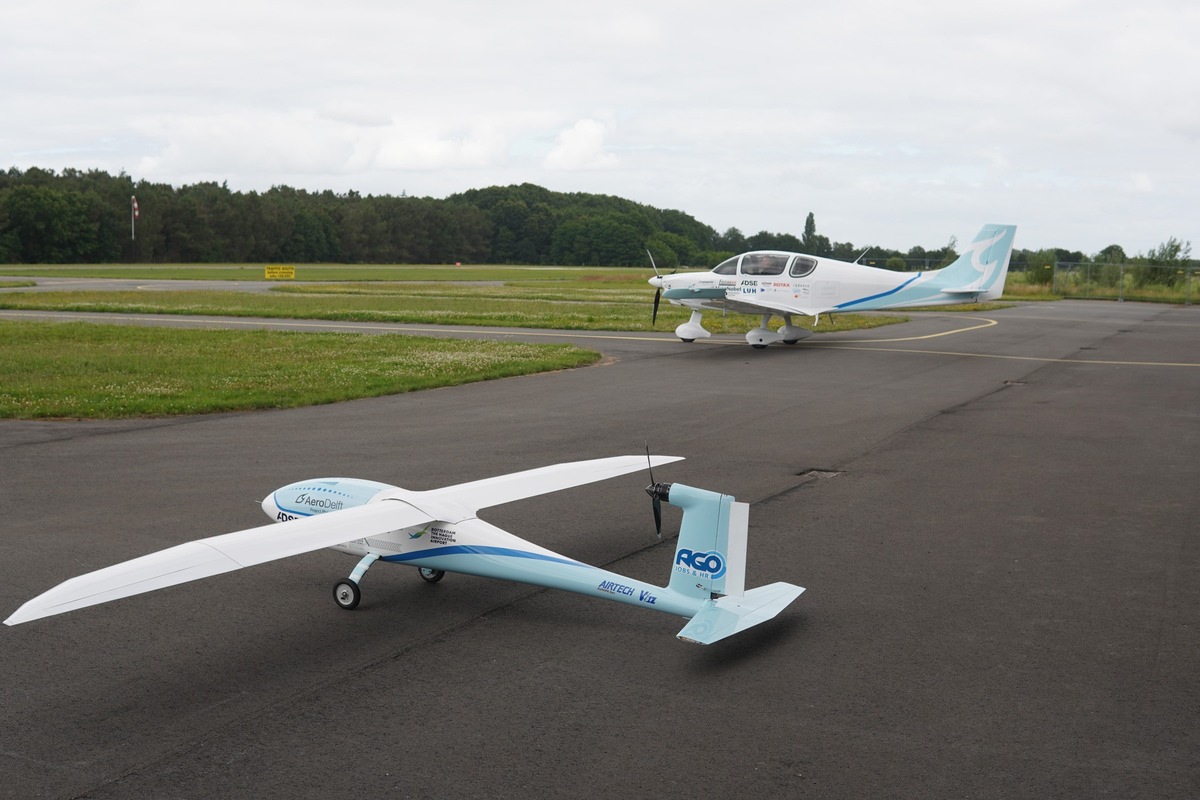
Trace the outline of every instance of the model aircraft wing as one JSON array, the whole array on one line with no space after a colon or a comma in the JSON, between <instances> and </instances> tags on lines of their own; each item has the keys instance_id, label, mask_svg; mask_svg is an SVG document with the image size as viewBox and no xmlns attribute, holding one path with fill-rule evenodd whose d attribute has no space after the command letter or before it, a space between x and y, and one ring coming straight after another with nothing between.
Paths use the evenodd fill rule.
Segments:
<instances>
[{"instance_id":1,"label":"model aircraft wing","mask_svg":"<svg viewBox=\"0 0 1200 800\"><path fill-rule=\"evenodd\" d=\"M281 523L275 523L189 542L73 578L28 601L3 622L13 625L133 595L327 547L357 539L432 521L427 514L403 502L383 501Z\"/></svg>"},{"instance_id":2,"label":"model aircraft wing","mask_svg":"<svg viewBox=\"0 0 1200 800\"><path fill-rule=\"evenodd\" d=\"M405 492L404 499L421 507L426 498L432 502L423 507L432 512L435 507L440 511L448 505L470 514L481 509L611 478L684 459L682 457L662 456L630 455L558 464L451 486L424 492ZM444 511L434 516L452 521Z\"/></svg>"}]
</instances>

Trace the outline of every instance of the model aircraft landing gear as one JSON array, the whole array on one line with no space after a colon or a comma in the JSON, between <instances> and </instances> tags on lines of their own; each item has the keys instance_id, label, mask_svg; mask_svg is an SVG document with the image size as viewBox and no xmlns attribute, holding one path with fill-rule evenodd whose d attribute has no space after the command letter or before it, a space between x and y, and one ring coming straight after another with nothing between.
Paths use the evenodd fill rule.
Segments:
<instances>
[{"instance_id":1,"label":"model aircraft landing gear","mask_svg":"<svg viewBox=\"0 0 1200 800\"><path fill-rule=\"evenodd\" d=\"M371 565L380 558L378 554L369 554L360 560L348 578L338 581L335 585L333 591L335 601L342 608L346 610L352 610L359 605L361 598L361 592L359 583Z\"/></svg>"},{"instance_id":2,"label":"model aircraft landing gear","mask_svg":"<svg viewBox=\"0 0 1200 800\"><path fill-rule=\"evenodd\" d=\"M351 610L357 607L361 599L361 591L357 582L350 579L344 579L339 581L335 584L333 592L335 601L342 609Z\"/></svg>"},{"instance_id":3,"label":"model aircraft landing gear","mask_svg":"<svg viewBox=\"0 0 1200 800\"><path fill-rule=\"evenodd\" d=\"M418 569L418 573L423 580L429 583L435 583L441 580L445 576L445 571L431 568L422 567Z\"/></svg>"}]
</instances>

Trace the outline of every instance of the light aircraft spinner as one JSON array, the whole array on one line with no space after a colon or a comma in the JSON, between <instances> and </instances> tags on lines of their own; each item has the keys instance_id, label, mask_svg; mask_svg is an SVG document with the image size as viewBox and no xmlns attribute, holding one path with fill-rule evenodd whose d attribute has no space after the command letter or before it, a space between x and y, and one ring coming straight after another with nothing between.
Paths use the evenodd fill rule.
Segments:
<instances>
[{"instance_id":1,"label":"light aircraft spinner","mask_svg":"<svg viewBox=\"0 0 1200 800\"><path fill-rule=\"evenodd\" d=\"M675 334L686 343L712 335L700 324L703 310L720 310L761 315L761 325L746 334L747 343L759 349L777 341L792 345L813 332L793 324L793 315L808 315L818 320L821 313L888 309L978 302L999 298L1003 291L1016 229L1013 225L987 224L961 256L945 268L913 274L785 251L752 251L730 258L706 273L658 274L648 281L656 290L653 315L656 320L660 297L692 310L690 319L676 328ZM781 316L785 324L777 330L767 328L772 316Z\"/></svg>"},{"instance_id":2,"label":"light aircraft spinner","mask_svg":"<svg viewBox=\"0 0 1200 800\"><path fill-rule=\"evenodd\" d=\"M447 571L496 578L554 588L689 618L678 638L706 645L773 618L805 590L782 581L750 590L744 588L749 506L729 496L676 483L653 483L652 467L681 460L677 457L640 455L611 457L549 466L426 491L412 491L368 480L331 478L297 482L276 490L262 501L262 509L277 523L189 542L67 580L22 605L4 624L16 624L327 547L360 557L349 577L334 584L334 599L345 610L359 605L361 579L376 560L413 566L427 582L437 582ZM652 498L657 529L661 536L661 500L681 508L683 516L668 585L660 587L580 562L532 543L477 518L480 509L627 474L650 467L652 484L645 490Z\"/></svg>"}]
</instances>

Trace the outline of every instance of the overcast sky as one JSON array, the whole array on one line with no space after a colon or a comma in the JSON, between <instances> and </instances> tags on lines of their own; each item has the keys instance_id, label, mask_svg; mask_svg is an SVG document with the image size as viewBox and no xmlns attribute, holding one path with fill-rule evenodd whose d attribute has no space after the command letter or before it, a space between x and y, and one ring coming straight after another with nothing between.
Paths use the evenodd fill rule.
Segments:
<instances>
[{"instance_id":1,"label":"overcast sky","mask_svg":"<svg viewBox=\"0 0 1200 800\"><path fill-rule=\"evenodd\" d=\"M1091 254L1114 242L1135 255L1172 237L1200 243L1200 4L1193 0L1040 0L895 2L891 0L809 0L712 2L596 0L413 1L329 0L167 2L48 0L5 4L0 12L0 167L94 168L175 185L214 180L244 192L284 184L307 189L442 197L471 188L529 182L557 190L612 194L661 208L677 208L718 229L800 233L811 210L820 234L861 245L942 247L952 235L969 242L983 222L1016 223L1018 248L1063 247Z\"/></svg>"}]
</instances>

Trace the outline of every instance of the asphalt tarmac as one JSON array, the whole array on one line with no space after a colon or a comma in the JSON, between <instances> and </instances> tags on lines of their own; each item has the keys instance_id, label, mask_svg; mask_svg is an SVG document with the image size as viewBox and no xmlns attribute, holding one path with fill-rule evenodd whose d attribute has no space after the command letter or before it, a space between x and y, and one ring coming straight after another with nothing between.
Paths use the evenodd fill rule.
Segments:
<instances>
[{"instance_id":1,"label":"asphalt tarmac","mask_svg":"<svg viewBox=\"0 0 1200 800\"><path fill-rule=\"evenodd\" d=\"M274 488L301 478L347 474L422 489L563 461L642 451L687 456L654 476L728 493L751 503L748 587L784 579L809 590L775 620L707 648L675 639L684 620L568 594L453 574L430 586L409 569L379 564L364 578L362 606L349 613L333 604L332 585L355 561L328 550L0 630L0 798L460 797L1183 798L1200 796L1200 525L1200 308L1084 301L1031 304L977 315L925 314L906 324L755 351L732 337L687 346L667 335L465 331L456 335L575 340L610 357L591 368L307 409L119 422L0 422L0 616L66 578L175 544L266 522L256 503ZM667 507L664 542L656 542L642 474L484 511L485 519L565 554L652 582L666 583L680 513ZM254 324L170 319L165 324Z\"/></svg>"}]
</instances>

